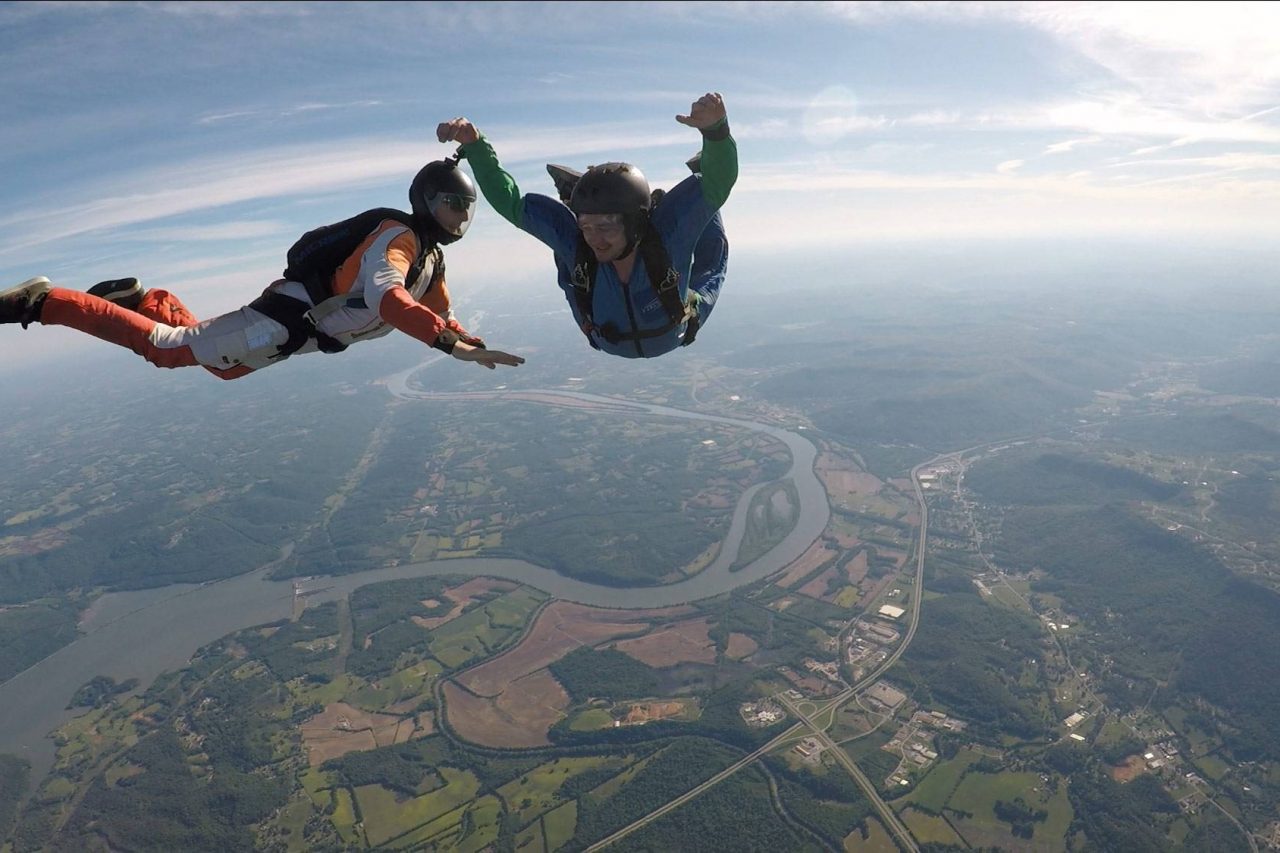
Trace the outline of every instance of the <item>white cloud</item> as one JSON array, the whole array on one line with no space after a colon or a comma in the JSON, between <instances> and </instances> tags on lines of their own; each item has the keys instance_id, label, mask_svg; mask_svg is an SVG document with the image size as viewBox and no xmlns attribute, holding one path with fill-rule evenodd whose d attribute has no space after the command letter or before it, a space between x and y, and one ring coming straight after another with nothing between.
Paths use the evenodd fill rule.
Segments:
<instances>
[{"instance_id":1,"label":"white cloud","mask_svg":"<svg viewBox=\"0 0 1280 853\"><path fill-rule=\"evenodd\" d=\"M304 103L289 107L270 109L243 109L205 115L197 119L196 123L202 125L211 125L232 121L263 118L286 118L302 114L326 111L348 111L354 109L382 106L384 102L379 100L366 99L342 103L330 103L316 102Z\"/></svg>"},{"instance_id":2,"label":"white cloud","mask_svg":"<svg viewBox=\"0 0 1280 853\"><path fill-rule=\"evenodd\" d=\"M1043 153L1048 154L1065 153L1079 146L1090 145L1102 141L1103 137L1096 135L1092 135L1087 137L1068 140L1062 142L1050 144Z\"/></svg>"},{"instance_id":3,"label":"white cloud","mask_svg":"<svg viewBox=\"0 0 1280 853\"><path fill-rule=\"evenodd\" d=\"M1228 171L1280 171L1280 154L1252 153L1225 153L1225 154L1200 157L1178 158L1153 158L1121 162L1110 164L1110 168L1130 167L1139 165L1165 167L1210 167Z\"/></svg>"},{"instance_id":4,"label":"white cloud","mask_svg":"<svg viewBox=\"0 0 1280 853\"><path fill-rule=\"evenodd\" d=\"M292 231L292 225L278 220L240 220L232 222L194 226L135 229L120 233L117 239L145 242L160 241L202 242L251 239Z\"/></svg>"},{"instance_id":5,"label":"white cloud","mask_svg":"<svg viewBox=\"0 0 1280 853\"><path fill-rule=\"evenodd\" d=\"M1106 80L1081 78L1081 95L1039 110L967 119L985 124L1072 129L1099 136L1129 135L1177 140L1223 140L1280 143L1280 128L1258 121L1273 114L1280 99L1280 3L1228 2L1075 2L945 3L836 3L825 8L861 26L903 16L936 21L1002 19L1038 30L1106 72Z\"/></svg>"},{"instance_id":6,"label":"white cloud","mask_svg":"<svg viewBox=\"0 0 1280 853\"><path fill-rule=\"evenodd\" d=\"M1280 127L1245 121L1211 121L1162 108L1148 106L1131 94L1092 100L1077 100L1046 107L1040 120L1032 113L1017 119L1020 123L1086 131L1096 136L1153 137L1171 139L1175 145L1204 140L1267 143L1280 143Z\"/></svg>"},{"instance_id":7,"label":"white cloud","mask_svg":"<svg viewBox=\"0 0 1280 853\"><path fill-rule=\"evenodd\" d=\"M313 145L267 149L118 173L97 185L76 187L75 199L50 200L0 219L0 256L91 232L107 232L161 219L195 214L243 202L319 195L408 181L428 158L448 156L454 148L393 139L369 138L339 140ZM574 128L495 130L492 136L505 165L568 160L597 154L603 159L637 160L636 154L648 149L683 144L696 151L697 133L673 122L670 132L643 130L635 125L599 125ZM619 140L626 140L626 150L618 147Z\"/></svg>"},{"instance_id":8,"label":"white cloud","mask_svg":"<svg viewBox=\"0 0 1280 853\"><path fill-rule=\"evenodd\" d=\"M1017 159L1013 159L1002 162L996 166L995 171L1000 174L1005 175L1011 175L1025 164L1025 160Z\"/></svg>"},{"instance_id":9,"label":"white cloud","mask_svg":"<svg viewBox=\"0 0 1280 853\"><path fill-rule=\"evenodd\" d=\"M1149 102L1219 118L1239 118L1273 99L1280 80L1280 4L1237 2L1039 2L1008 5L1006 13L1054 36L1116 75Z\"/></svg>"}]
</instances>

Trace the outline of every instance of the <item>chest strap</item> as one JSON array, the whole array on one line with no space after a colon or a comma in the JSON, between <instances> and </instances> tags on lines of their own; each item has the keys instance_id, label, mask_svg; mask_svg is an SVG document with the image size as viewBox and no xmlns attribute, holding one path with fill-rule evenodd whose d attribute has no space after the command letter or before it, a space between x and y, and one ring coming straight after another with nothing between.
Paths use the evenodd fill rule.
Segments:
<instances>
[{"instance_id":1,"label":"chest strap","mask_svg":"<svg viewBox=\"0 0 1280 853\"><path fill-rule=\"evenodd\" d=\"M682 302L679 295L680 274L676 271L657 230L649 219L636 250L643 262L651 286L658 296L668 318L668 324L656 329L621 331L612 321L599 326L594 325L592 293L599 265L594 253L579 232L571 278L574 289L574 297L583 321L583 330L590 341L590 332L595 331L612 345L624 341L635 341L663 336L687 321L695 314L687 301Z\"/></svg>"}]
</instances>

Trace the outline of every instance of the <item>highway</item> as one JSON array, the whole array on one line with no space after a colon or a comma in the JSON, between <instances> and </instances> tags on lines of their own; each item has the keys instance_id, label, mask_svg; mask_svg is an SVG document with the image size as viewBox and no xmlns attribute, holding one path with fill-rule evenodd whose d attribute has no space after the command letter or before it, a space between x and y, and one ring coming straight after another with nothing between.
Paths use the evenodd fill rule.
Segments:
<instances>
[{"instance_id":1,"label":"highway","mask_svg":"<svg viewBox=\"0 0 1280 853\"><path fill-rule=\"evenodd\" d=\"M880 796L874 783L865 776L848 754L830 739L824 728L805 716L784 695L776 696L800 721L756 750L684 794L587 848L591 851L601 850L689 801L774 749L808 730L833 754L858 785L902 848L913 853L918 853L919 846L893 810ZM912 468L910 475L920 513L920 521L916 552L915 591L911 603L911 620L903 640L881 664L859 681L827 702L816 714L837 709L871 686L898 661L913 639L919 625L923 590L923 578L928 536L928 509L919 477L921 471L947 460L958 459L977 447L939 455Z\"/></svg>"}]
</instances>

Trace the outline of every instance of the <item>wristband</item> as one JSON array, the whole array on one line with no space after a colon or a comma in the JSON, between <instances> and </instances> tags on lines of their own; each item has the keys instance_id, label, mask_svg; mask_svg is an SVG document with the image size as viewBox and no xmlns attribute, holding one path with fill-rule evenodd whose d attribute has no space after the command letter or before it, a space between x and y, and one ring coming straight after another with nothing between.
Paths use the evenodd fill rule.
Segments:
<instances>
[{"instance_id":1,"label":"wristband","mask_svg":"<svg viewBox=\"0 0 1280 853\"><path fill-rule=\"evenodd\" d=\"M729 137L730 133L728 121L726 116L713 125L700 131L705 139L711 141L720 141Z\"/></svg>"}]
</instances>

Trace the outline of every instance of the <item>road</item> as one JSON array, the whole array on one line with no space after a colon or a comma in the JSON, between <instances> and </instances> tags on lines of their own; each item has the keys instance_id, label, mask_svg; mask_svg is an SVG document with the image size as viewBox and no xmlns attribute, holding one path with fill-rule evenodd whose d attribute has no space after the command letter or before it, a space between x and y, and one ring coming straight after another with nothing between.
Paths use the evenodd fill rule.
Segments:
<instances>
[{"instance_id":1,"label":"road","mask_svg":"<svg viewBox=\"0 0 1280 853\"><path fill-rule=\"evenodd\" d=\"M901 821L891 807L880 797L875 784L865 775L848 754L831 739L823 727L818 725L800 711L796 705L784 694L777 697L786 708L798 718L809 728L813 736L839 761L874 807L881 820L896 839L900 847L912 853L919 853L919 848L907 827Z\"/></svg>"},{"instance_id":2,"label":"road","mask_svg":"<svg viewBox=\"0 0 1280 853\"><path fill-rule=\"evenodd\" d=\"M830 749L858 785L903 848L914 853L918 853L919 848L911 834L892 809L880 796L874 784L861 771L846 752L832 741L823 728L801 713L783 696L777 696L801 721L734 764L656 810L590 846L587 851L600 850L679 807L783 744L808 730ZM835 710L871 686L897 662L912 641L918 628L923 594L923 579L928 533L928 509L919 478L920 471L946 460L957 459L976 448L942 454L914 467L910 474L920 514L920 522L916 553L915 593L912 597L910 625L901 643L880 665L858 682L828 701L816 714Z\"/></svg>"}]
</instances>

